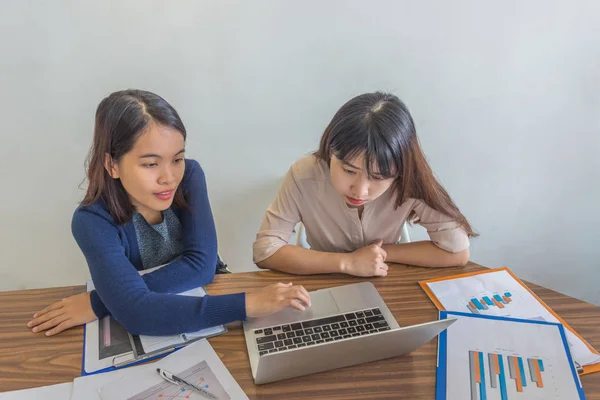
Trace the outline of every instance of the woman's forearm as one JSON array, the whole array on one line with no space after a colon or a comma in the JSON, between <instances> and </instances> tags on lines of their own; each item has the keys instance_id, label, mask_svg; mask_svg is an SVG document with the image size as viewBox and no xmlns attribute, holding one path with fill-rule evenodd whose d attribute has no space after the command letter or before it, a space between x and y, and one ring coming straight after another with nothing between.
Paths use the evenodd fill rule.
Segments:
<instances>
[{"instance_id":1,"label":"woman's forearm","mask_svg":"<svg viewBox=\"0 0 600 400\"><path fill-rule=\"evenodd\" d=\"M344 272L347 255L346 253L331 253L312 250L292 245L285 245L276 251L272 256L256 264L260 268L265 268L295 274L304 275L313 274L340 273Z\"/></svg>"},{"instance_id":2,"label":"woman's forearm","mask_svg":"<svg viewBox=\"0 0 600 400\"><path fill-rule=\"evenodd\" d=\"M469 260L470 252L468 248L459 252L453 253L449 252L438 247L431 241L420 241L416 242L384 245L383 248L387 253L386 263L387 262L427 267L445 267L464 266Z\"/></svg>"}]
</instances>

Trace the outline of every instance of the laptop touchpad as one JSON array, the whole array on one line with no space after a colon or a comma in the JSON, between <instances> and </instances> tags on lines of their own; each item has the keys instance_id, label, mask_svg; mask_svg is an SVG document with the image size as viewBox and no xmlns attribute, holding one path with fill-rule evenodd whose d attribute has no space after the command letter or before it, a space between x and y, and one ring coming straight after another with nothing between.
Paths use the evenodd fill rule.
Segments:
<instances>
[{"instance_id":1,"label":"laptop touchpad","mask_svg":"<svg viewBox=\"0 0 600 400\"><path fill-rule=\"evenodd\" d=\"M311 319L321 318L339 313L339 308L332 294L330 289L324 289L310 292L310 296L312 305L304 311L289 307L277 313L264 317L253 319L252 324L253 327L276 325Z\"/></svg>"}]
</instances>

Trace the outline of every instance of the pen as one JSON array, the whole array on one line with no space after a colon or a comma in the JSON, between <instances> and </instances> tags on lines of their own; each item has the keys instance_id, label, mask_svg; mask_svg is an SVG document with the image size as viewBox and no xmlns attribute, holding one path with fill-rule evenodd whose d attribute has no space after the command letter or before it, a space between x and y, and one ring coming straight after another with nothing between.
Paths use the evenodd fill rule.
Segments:
<instances>
[{"instance_id":1,"label":"pen","mask_svg":"<svg viewBox=\"0 0 600 400\"><path fill-rule=\"evenodd\" d=\"M161 368L157 368L157 371L162 378L171 383L178 385L183 384L189 387L200 394L210 399L218 399L218 397L212 393L208 391L190 383L183 379Z\"/></svg>"}]
</instances>

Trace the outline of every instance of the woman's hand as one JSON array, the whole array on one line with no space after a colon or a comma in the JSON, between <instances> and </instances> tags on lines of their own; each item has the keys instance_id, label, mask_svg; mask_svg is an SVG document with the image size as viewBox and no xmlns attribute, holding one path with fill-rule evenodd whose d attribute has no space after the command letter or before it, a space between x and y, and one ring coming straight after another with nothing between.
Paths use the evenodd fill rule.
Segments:
<instances>
[{"instance_id":1,"label":"woman's hand","mask_svg":"<svg viewBox=\"0 0 600 400\"><path fill-rule=\"evenodd\" d=\"M382 249L383 242L380 240L375 243L361 248L347 254L347 260L343 265L342 272L352 275L364 277L377 276L387 276L388 267L385 263L387 256L386 251Z\"/></svg>"},{"instance_id":2,"label":"woman's hand","mask_svg":"<svg viewBox=\"0 0 600 400\"><path fill-rule=\"evenodd\" d=\"M71 296L53 304L34 314L33 319L27 325L34 333L44 331L46 336L51 336L61 332L72 327L85 324L96 319L96 316L91 306L90 296L90 292L80 294Z\"/></svg>"},{"instance_id":3,"label":"woman's hand","mask_svg":"<svg viewBox=\"0 0 600 400\"><path fill-rule=\"evenodd\" d=\"M311 303L309 294L303 286L299 285L293 285L291 282L286 284L280 283L274 284L253 292L246 293L246 313L248 317L256 317L265 316L281 310L287 307L292 307L304 311L306 307L310 307Z\"/></svg>"}]
</instances>

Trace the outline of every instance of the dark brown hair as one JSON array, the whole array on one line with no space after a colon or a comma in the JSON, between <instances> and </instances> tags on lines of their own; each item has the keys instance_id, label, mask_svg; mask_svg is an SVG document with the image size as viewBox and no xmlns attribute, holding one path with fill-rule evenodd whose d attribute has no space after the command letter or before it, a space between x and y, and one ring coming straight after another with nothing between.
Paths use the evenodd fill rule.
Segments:
<instances>
[{"instance_id":1,"label":"dark brown hair","mask_svg":"<svg viewBox=\"0 0 600 400\"><path fill-rule=\"evenodd\" d=\"M473 230L466 217L462 214L449 195L435 177L419 144L413 120L406 106L394 95L380 92L361 94L350 100L339 109L327 127L321 139L319 148L315 155L318 159L324 160L329 166L332 153L341 160L348 161L361 154L365 156L367 176L373 177L372 168L377 165L378 172L377 177L395 178L392 189L396 196L396 208L410 198L415 198L423 201L430 207L458 221L470 237L479 236ZM409 222L419 222L416 215L413 211L409 216Z\"/></svg>"},{"instance_id":2,"label":"dark brown hair","mask_svg":"<svg viewBox=\"0 0 600 400\"><path fill-rule=\"evenodd\" d=\"M124 155L130 151L138 138L152 122L176 129L186 138L186 130L176 110L163 98L153 93L146 91L129 89L112 93L99 104L96 113L93 143L86 161L88 186L82 205L87 207L100 199L104 200L111 215L117 224L124 224L131 220L134 208L120 180L112 178L105 167L106 154L110 156L111 162L118 163ZM174 196L174 205L181 207L186 207L186 201L180 185Z\"/></svg>"}]
</instances>

